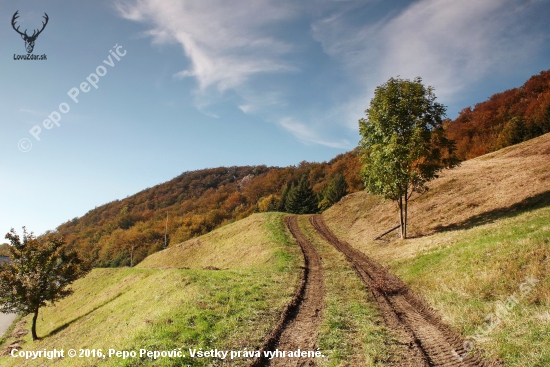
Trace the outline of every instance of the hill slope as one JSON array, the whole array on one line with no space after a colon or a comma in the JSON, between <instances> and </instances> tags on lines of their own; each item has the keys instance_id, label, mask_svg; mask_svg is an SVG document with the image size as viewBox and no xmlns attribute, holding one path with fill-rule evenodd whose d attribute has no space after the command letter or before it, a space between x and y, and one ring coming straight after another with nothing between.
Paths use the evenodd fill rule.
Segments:
<instances>
[{"instance_id":1,"label":"hill slope","mask_svg":"<svg viewBox=\"0 0 550 367\"><path fill-rule=\"evenodd\" d=\"M283 168L262 166L222 167L186 172L169 181L144 190L126 199L114 201L91 210L80 218L75 218L60 225L56 230L65 236L69 242L98 266L109 267L135 264L163 247L166 216L168 212L168 242L174 244L205 234L225 224L244 218L253 213L267 210L266 202L278 199L286 185L298 182L301 176L306 175L313 190L322 199L325 190L338 174L344 175L348 187L347 192L352 193L362 190L363 185L359 177L360 164L357 150L336 156L330 162L316 163L302 162L298 165ZM459 159L468 159L550 132L550 71L545 71L529 79L523 86L493 95L490 99L463 110L455 120L446 122L446 135L456 142Z\"/></svg>"},{"instance_id":2,"label":"hill slope","mask_svg":"<svg viewBox=\"0 0 550 367\"><path fill-rule=\"evenodd\" d=\"M550 139L548 135L466 162L460 167L443 173L440 178L432 182L428 194L416 197L411 204L411 231L416 237L401 241L392 233L376 241L374 237L395 225L397 216L395 205L363 192L350 195L322 214L327 223L337 235L389 267L438 311L445 322L466 337L476 335L487 320L513 294L517 301L505 314L502 310L484 339L475 340L475 347L485 350L489 360L499 357L511 366L550 364L550 276L550 190ZM283 213L264 213L254 215L150 256L138 268L96 269L88 276L76 282L74 295L43 311L37 330L43 339L31 345L28 334L22 348L36 350L58 348L115 348L121 350L169 350L180 347L234 349L257 348L276 323L284 306L292 297L298 284L301 260L298 247L282 224ZM368 297L341 255L336 255L310 233L324 260L326 271L334 279L327 283L326 311L318 340L334 358L322 362L357 360L374 366L395 359L401 341L380 325L380 317L371 305L365 305ZM60 365L180 365L184 362L199 366L210 364L211 360L132 359L65 359L55 362ZM2 358L0 364L21 365L22 360ZM518 293L529 278L533 286L527 292ZM250 360L233 360L234 365L246 365ZM44 360L33 360L24 365L41 365ZM15 333L8 343L20 337ZM341 347L347 354L334 349Z\"/></svg>"},{"instance_id":3,"label":"hill slope","mask_svg":"<svg viewBox=\"0 0 550 367\"><path fill-rule=\"evenodd\" d=\"M164 358L156 360L144 357L130 360L119 358L66 358L53 362L42 358L26 361L18 358L0 357L0 366L34 366L53 363L60 366L86 366L93 365L120 366L129 365L178 366L189 364L196 366L210 366L213 359L190 359L186 348L240 350L260 347L266 334L272 330L279 319L282 310L293 296L300 277L301 254L296 244L290 241L280 213L258 214L213 232L205 239L193 240L194 244L184 243L182 247L205 247L202 251L185 251L185 262L202 265L191 269L173 268L173 252L165 251L155 254L154 265L164 269L136 268L94 269L87 277L74 282L74 294L61 301L55 306L41 309L37 328L41 341L32 342L28 334L22 338L16 332L4 345L15 342L22 345L22 350L62 349L101 349L106 354L109 348L120 350L171 350L181 348L187 353L187 358ZM202 255L224 247L228 236L242 231L255 235L244 241L232 241L232 253L226 252L222 262L214 258L209 262ZM233 365L247 365L250 359L236 358ZM211 270L216 265L222 265L232 270Z\"/></svg>"},{"instance_id":4,"label":"hill slope","mask_svg":"<svg viewBox=\"0 0 550 367\"><path fill-rule=\"evenodd\" d=\"M396 205L364 192L349 195L324 213L325 221L337 235L378 261L388 266L408 283L414 291L422 295L442 314L443 320L465 336L478 335L480 331L493 327L483 340L474 341L477 348L485 349L490 359L500 357L510 366L544 366L550 363L550 241L550 133L538 138L464 162L460 167L442 173L440 177L429 184L430 190L427 194L415 197L410 206L410 224L412 239L400 240L394 231L376 241L377 237L398 223ZM528 279L536 279L535 286L527 292L522 292ZM509 301L506 313L500 309ZM510 304L512 295L516 301Z\"/></svg>"},{"instance_id":5,"label":"hill slope","mask_svg":"<svg viewBox=\"0 0 550 367\"><path fill-rule=\"evenodd\" d=\"M477 104L473 107L464 108L455 120L446 122L447 137L456 142L458 156L461 160L470 159L550 132L550 70L531 77L523 86L495 94L486 101Z\"/></svg>"},{"instance_id":6,"label":"hill slope","mask_svg":"<svg viewBox=\"0 0 550 367\"><path fill-rule=\"evenodd\" d=\"M136 264L147 256L163 248L165 240L165 226L168 213L168 244L176 244L207 233L223 225L246 217L255 212L262 212L268 209L261 205L262 201L271 198L277 199L286 185L298 182L301 176L306 175L314 192L320 195L338 174L345 176L349 193L363 189L358 173L360 166L356 152L349 152L338 156L329 162L317 163L302 162L298 165L283 168L261 166L223 167L187 172L167 182L154 186L125 199L112 202L91 210L80 218L75 218L59 226L56 230L67 239L68 243L78 249L82 255L92 260L95 266L110 267Z\"/></svg>"}]
</instances>

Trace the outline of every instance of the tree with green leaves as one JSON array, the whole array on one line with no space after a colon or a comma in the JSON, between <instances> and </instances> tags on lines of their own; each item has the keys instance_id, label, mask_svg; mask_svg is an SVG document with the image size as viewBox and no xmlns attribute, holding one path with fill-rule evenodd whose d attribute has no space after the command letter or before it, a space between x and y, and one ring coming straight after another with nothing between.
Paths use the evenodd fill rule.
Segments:
<instances>
[{"instance_id":1,"label":"tree with green leaves","mask_svg":"<svg viewBox=\"0 0 550 367\"><path fill-rule=\"evenodd\" d=\"M78 257L77 253L67 247L63 238L50 233L39 239L23 227L23 240L19 237L13 229L5 236L10 242L8 248L11 261L0 264L0 311L6 313L33 314L31 333L33 340L37 340L36 324L39 308L55 302L70 295L72 291L68 287L72 282L88 273L91 268L88 263Z\"/></svg>"},{"instance_id":2,"label":"tree with green leaves","mask_svg":"<svg viewBox=\"0 0 550 367\"><path fill-rule=\"evenodd\" d=\"M399 217L402 239L407 237L408 203L413 193L422 193L427 190L426 183L436 177L441 169L455 167L459 162L454 153L454 143L445 137L443 123L446 107L437 102L432 87L425 87L420 77L411 80L392 77L385 83L377 87L369 108L365 111L366 117L359 120L361 138L360 145L363 151L362 160L363 164L362 175L366 190L374 194L382 195L386 198L396 202L399 210Z\"/></svg>"},{"instance_id":3,"label":"tree with green leaves","mask_svg":"<svg viewBox=\"0 0 550 367\"><path fill-rule=\"evenodd\" d=\"M526 127L522 118L517 117L513 117L504 127L498 137L495 148L500 149L505 147L523 142L528 134Z\"/></svg>"},{"instance_id":4,"label":"tree with green leaves","mask_svg":"<svg viewBox=\"0 0 550 367\"><path fill-rule=\"evenodd\" d=\"M281 194L280 197L278 204L277 211L281 212L285 212L286 208L286 204L288 196L288 194L290 190L290 186L287 182L287 184L285 184Z\"/></svg>"},{"instance_id":5,"label":"tree with green leaves","mask_svg":"<svg viewBox=\"0 0 550 367\"><path fill-rule=\"evenodd\" d=\"M310 187L306 176L304 174L296 186L292 185L286 197L285 208L287 212L295 214L310 214L318 212L318 203L316 195Z\"/></svg>"},{"instance_id":6,"label":"tree with green leaves","mask_svg":"<svg viewBox=\"0 0 550 367\"><path fill-rule=\"evenodd\" d=\"M328 186L323 192L323 197L319 204L319 209L323 211L327 209L339 201L343 197L347 194L347 190L348 186L346 180L342 174L338 173L332 180Z\"/></svg>"},{"instance_id":7,"label":"tree with green leaves","mask_svg":"<svg viewBox=\"0 0 550 367\"><path fill-rule=\"evenodd\" d=\"M344 177L342 174L337 174L334 178L329 185L325 194L325 197L332 205L336 203L343 197L346 195L348 186Z\"/></svg>"}]
</instances>

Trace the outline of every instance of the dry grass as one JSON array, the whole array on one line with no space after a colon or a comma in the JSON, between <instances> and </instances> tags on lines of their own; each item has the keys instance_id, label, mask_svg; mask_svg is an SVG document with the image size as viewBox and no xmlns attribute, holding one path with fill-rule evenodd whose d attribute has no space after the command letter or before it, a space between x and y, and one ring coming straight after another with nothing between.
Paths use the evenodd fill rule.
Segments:
<instances>
[{"instance_id":1,"label":"dry grass","mask_svg":"<svg viewBox=\"0 0 550 367\"><path fill-rule=\"evenodd\" d=\"M449 230L465 229L511 215L525 207L533 207L550 201L550 133L538 138L467 161L455 169L442 172L439 178L429 183L430 190L424 195L414 197L409 209L409 236L414 238ZM348 196L323 214L325 220L335 233L377 259L413 256L441 243L423 243L422 247L414 248L396 238L397 231L385 236L383 240L373 240L379 235L399 223L396 204L364 192L360 192Z\"/></svg>"},{"instance_id":2,"label":"dry grass","mask_svg":"<svg viewBox=\"0 0 550 367\"><path fill-rule=\"evenodd\" d=\"M335 233L370 256L387 265L418 293L422 294L433 307L439 311L445 321L465 336L473 335L496 308L497 303L518 292L521 283L530 275L540 280L535 289L524 298L483 341L475 343L491 358L501 358L510 366L546 366L550 364L550 321L547 313L550 307L550 161L550 134L465 162L460 167L443 173L440 178L430 183L430 191L412 201L410 209L411 239L399 240L395 232L378 240L373 239L396 224L397 212L395 205L363 192L351 195L324 214L325 220Z\"/></svg>"},{"instance_id":3,"label":"dry grass","mask_svg":"<svg viewBox=\"0 0 550 367\"><path fill-rule=\"evenodd\" d=\"M270 214L256 214L247 218L220 228L198 238L192 239L151 255L142 261L136 268L185 268L196 269L209 268L232 269L256 267L265 265L274 255L274 246L278 246L269 237L265 224Z\"/></svg>"}]
</instances>

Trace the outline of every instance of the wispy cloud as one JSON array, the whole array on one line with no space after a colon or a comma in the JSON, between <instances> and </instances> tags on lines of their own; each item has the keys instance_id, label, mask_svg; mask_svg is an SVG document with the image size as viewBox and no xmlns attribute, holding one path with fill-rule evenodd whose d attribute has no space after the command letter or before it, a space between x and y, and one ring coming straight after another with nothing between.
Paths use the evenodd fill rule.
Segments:
<instances>
[{"instance_id":1,"label":"wispy cloud","mask_svg":"<svg viewBox=\"0 0 550 367\"><path fill-rule=\"evenodd\" d=\"M384 74L399 74L411 77L422 74L432 84L437 85L441 96L453 95L481 78L493 73L501 73L533 54L542 39L531 33L524 25L530 9L520 5L525 4L524 0L495 0L475 1L425 0L415 4L389 23L382 32L382 36L388 43L387 53L382 60Z\"/></svg>"},{"instance_id":2,"label":"wispy cloud","mask_svg":"<svg viewBox=\"0 0 550 367\"><path fill-rule=\"evenodd\" d=\"M420 76L428 83L436 87L438 96L451 97L487 75L502 73L535 54L543 41L543 37L530 27L529 18L537 12L536 5L542 1L506 0L465 0L461 1L447 0L421 0L412 3L397 13L388 15L373 23L350 25L349 14L341 13L317 20L313 25L313 36L320 41L328 54L345 62L349 69L366 87L368 94L372 94L374 87L390 77L399 75L408 78Z\"/></svg>"},{"instance_id":3,"label":"wispy cloud","mask_svg":"<svg viewBox=\"0 0 550 367\"><path fill-rule=\"evenodd\" d=\"M45 112L33 110L21 108L19 111L22 112L30 114L34 116L38 116L41 117L47 114Z\"/></svg>"},{"instance_id":4,"label":"wispy cloud","mask_svg":"<svg viewBox=\"0 0 550 367\"><path fill-rule=\"evenodd\" d=\"M349 140L344 139L336 140L327 140L321 137L319 132L323 130L313 129L312 130L311 126L295 120L295 119L290 117L286 117L279 121L280 125L293 134L301 141L305 143L312 143L326 146L334 148L345 149L349 149L351 145Z\"/></svg>"},{"instance_id":5,"label":"wispy cloud","mask_svg":"<svg viewBox=\"0 0 550 367\"><path fill-rule=\"evenodd\" d=\"M393 76L408 78L421 76L427 84L434 86L440 101L449 101L488 77L507 73L536 54L545 40L530 20L545 5L545 0L417 0L397 8L390 8L381 1L337 1L317 0L307 3L283 0L230 1L218 0L121 0L116 7L124 18L148 24L150 28L146 33L157 43L173 43L181 46L190 65L176 74L177 77L192 77L198 81L196 108L208 115L208 106L216 103L220 95L230 90L236 92L235 106L244 113L256 115L267 121L275 122L301 141L346 149L353 147L357 136L357 120L363 116L376 86ZM313 102L303 96L316 96L315 83L324 78L332 83L321 83L327 90L322 101ZM289 80L286 85L265 77L271 75L284 75L295 74L301 82ZM303 56L303 49L313 49L319 44L323 47L319 54ZM323 57L329 60L324 63L319 61Z\"/></svg>"},{"instance_id":6,"label":"wispy cloud","mask_svg":"<svg viewBox=\"0 0 550 367\"><path fill-rule=\"evenodd\" d=\"M198 81L200 89L204 90L209 87L214 87L221 91L240 86L255 74L288 71L294 68L284 60L284 55L291 50L292 46L273 35L273 26L296 16L290 3L261 0L251 2L242 0L230 1L216 0L188 1L174 0L138 0L118 3L117 7L121 15L129 20L151 23L152 29L147 32L157 43L176 42L182 46L185 53L191 61L191 67L178 73L179 77L195 77Z\"/></svg>"}]
</instances>

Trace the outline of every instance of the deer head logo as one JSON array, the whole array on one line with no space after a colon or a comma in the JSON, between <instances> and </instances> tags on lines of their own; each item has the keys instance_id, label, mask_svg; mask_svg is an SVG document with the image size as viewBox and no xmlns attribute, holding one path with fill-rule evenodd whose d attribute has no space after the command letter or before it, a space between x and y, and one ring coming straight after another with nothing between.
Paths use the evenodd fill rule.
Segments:
<instances>
[{"instance_id":1,"label":"deer head logo","mask_svg":"<svg viewBox=\"0 0 550 367\"><path fill-rule=\"evenodd\" d=\"M32 53L34 48L35 42L39 34L43 31L47 24L49 19L48 15L46 14L42 17L46 20L43 22L42 29L38 30L34 30L33 34L30 37L27 33L27 30L24 32L19 31L19 25L16 29L16 19L19 18L18 11L16 11L12 18L12 26L15 31L20 34L22 38L25 42L25 46L28 54Z\"/></svg>"}]
</instances>

